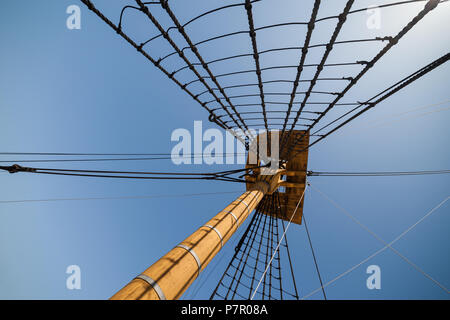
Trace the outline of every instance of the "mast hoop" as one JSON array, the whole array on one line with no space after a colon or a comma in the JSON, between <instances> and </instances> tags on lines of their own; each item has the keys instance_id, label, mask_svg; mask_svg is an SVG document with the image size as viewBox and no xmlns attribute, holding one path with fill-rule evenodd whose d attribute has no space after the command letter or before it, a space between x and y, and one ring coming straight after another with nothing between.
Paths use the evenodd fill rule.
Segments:
<instances>
[{"instance_id":1,"label":"mast hoop","mask_svg":"<svg viewBox=\"0 0 450 320\"><path fill-rule=\"evenodd\" d=\"M192 248L188 246L183 244L180 244L175 247L178 247L184 249L190 253L194 258L195 259L198 266L198 276L200 275L201 269L201 264L200 260L198 256Z\"/></svg>"},{"instance_id":2,"label":"mast hoop","mask_svg":"<svg viewBox=\"0 0 450 320\"><path fill-rule=\"evenodd\" d=\"M135 278L135 279L139 279L144 281L150 285L155 291L161 300L166 300L164 293L161 288L157 283L157 282L150 277L144 274L141 274L136 277Z\"/></svg>"},{"instance_id":3,"label":"mast hoop","mask_svg":"<svg viewBox=\"0 0 450 320\"><path fill-rule=\"evenodd\" d=\"M203 226L211 229L214 230L220 239L221 247L222 249L223 245L223 238L219 230L216 228L210 225L205 225Z\"/></svg>"}]
</instances>

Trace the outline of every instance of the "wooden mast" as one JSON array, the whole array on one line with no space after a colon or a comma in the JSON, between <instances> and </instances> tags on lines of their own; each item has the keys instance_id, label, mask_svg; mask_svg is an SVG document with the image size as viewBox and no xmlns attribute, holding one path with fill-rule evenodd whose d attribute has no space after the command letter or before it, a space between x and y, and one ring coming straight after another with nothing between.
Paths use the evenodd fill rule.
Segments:
<instances>
[{"instance_id":1,"label":"wooden mast","mask_svg":"<svg viewBox=\"0 0 450 320\"><path fill-rule=\"evenodd\" d=\"M252 188L244 193L195 232L165 255L110 298L114 300L166 300L178 299L204 269L256 207L269 190L270 184L262 180L253 184Z\"/></svg>"}]
</instances>

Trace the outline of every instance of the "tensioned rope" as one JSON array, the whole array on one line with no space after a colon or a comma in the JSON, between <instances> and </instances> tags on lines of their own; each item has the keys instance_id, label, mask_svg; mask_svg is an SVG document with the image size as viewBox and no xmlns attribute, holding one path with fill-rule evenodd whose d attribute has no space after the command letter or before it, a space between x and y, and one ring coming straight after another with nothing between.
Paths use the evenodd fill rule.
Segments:
<instances>
[{"instance_id":1,"label":"tensioned rope","mask_svg":"<svg viewBox=\"0 0 450 320\"><path fill-rule=\"evenodd\" d=\"M287 234L286 233L284 240L285 242L284 247L286 248L288 260L290 268L291 278L292 276L292 281L295 293L295 299L297 300L299 299L299 295L298 291L295 277L294 270L291 257L287 238ZM279 194L279 192L277 192L277 200L278 212L281 217L282 212L281 211L281 202ZM281 221L283 233L285 233L285 228L284 221L282 218Z\"/></svg>"},{"instance_id":2,"label":"tensioned rope","mask_svg":"<svg viewBox=\"0 0 450 320\"><path fill-rule=\"evenodd\" d=\"M185 295L187 300L192 300L198 293L218 267L226 255L226 250L221 250L219 254L221 254L214 259L216 264L208 268L207 272L203 272L197 280L195 285L189 287L190 292L186 291ZM240 228L239 232L238 230L239 235L237 234L233 235L234 239L231 245L235 246L245 230L244 228Z\"/></svg>"},{"instance_id":3,"label":"tensioned rope","mask_svg":"<svg viewBox=\"0 0 450 320\"><path fill-rule=\"evenodd\" d=\"M263 199L256 209L255 213L252 217L243 235L235 248L235 252L233 256L226 269L222 275L216 287L210 297L210 301L216 297L227 299L232 286L234 282L242 260L242 256L247 249L248 244L251 238L253 237L254 231L256 225L255 221L260 221L262 216L260 212L260 206L266 206L267 200ZM222 286L227 289L227 293L220 294L219 290ZM224 281L225 277L229 277L231 282L225 286ZM236 270L234 275L232 277L229 273L233 268ZM239 262L238 266L233 265L234 260ZM242 252L242 247L244 244L244 252ZM241 257L237 258L240 253Z\"/></svg>"},{"instance_id":4,"label":"tensioned rope","mask_svg":"<svg viewBox=\"0 0 450 320\"><path fill-rule=\"evenodd\" d=\"M320 269L319 269L317 260L313 247L312 242L309 231L307 225L306 217L304 211L302 215L302 220L305 226L305 228L308 240L313 258L313 259L318 277L322 289L323 297L324 295L324 300L327 300L327 298L323 284L322 278L320 273Z\"/></svg>"},{"instance_id":5,"label":"tensioned rope","mask_svg":"<svg viewBox=\"0 0 450 320\"><path fill-rule=\"evenodd\" d=\"M367 106L325 134L309 145L309 147L317 143L355 119L385 100L402 89L414 82L443 64L450 60L450 53L448 53L443 56L437 59L426 66L407 77L403 79L384 91L371 98L368 102L363 104ZM370 102L380 95L383 95L374 101ZM352 110L353 111L360 108L358 107ZM319 130L321 130L328 126L329 124L324 127ZM335 119L332 123L336 122ZM314 133L317 134L318 130ZM346 115L350 113L346 113Z\"/></svg>"},{"instance_id":6,"label":"tensioned rope","mask_svg":"<svg viewBox=\"0 0 450 320\"><path fill-rule=\"evenodd\" d=\"M312 36L313 31L314 29L317 16L320 5L321 0L315 0L313 9L310 20L308 24L308 28L303 47L302 52L297 70L296 77L293 84L293 88L287 111L282 130L281 136L283 136L286 129L287 124L297 91L301 75L303 71L305 63L306 57Z\"/></svg>"},{"instance_id":7,"label":"tensioned rope","mask_svg":"<svg viewBox=\"0 0 450 320\"><path fill-rule=\"evenodd\" d=\"M272 195L267 195L258 206L253 216L235 249L234 254L227 266L212 294L210 299L220 298L221 299L250 299L254 288L259 278L271 257L271 253L279 241L279 217L281 217L279 192L276 192ZM281 250L278 251L271 264L269 270L264 277L261 287L263 288L257 292L262 300L299 299L298 293L292 266L287 238L285 235L283 247L287 253L287 256L292 274L292 283L284 282L282 277L281 256ZM290 292L292 287L295 292Z\"/></svg>"},{"instance_id":8,"label":"tensioned rope","mask_svg":"<svg viewBox=\"0 0 450 320\"><path fill-rule=\"evenodd\" d=\"M0 152L0 156L5 156L9 157L14 155L19 156L26 156L30 155L39 156L44 156L51 155L59 158L55 159L48 159L44 158L32 159L25 158L20 160L16 159L0 160L0 163L35 163L58 162L108 162L131 161L144 161L167 160L174 160L174 159L186 161L194 159L199 159L220 158L221 160L238 157L243 157L247 154L238 152L234 153L216 153L210 154L196 153L184 154L180 155L168 153L90 153L56 153L22 152ZM96 156L96 158L65 158L68 156ZM107 158L97 158L97 156L103 156ZM120 158L110 157L111 156L121 156ZM140 156L138 157L124 157L126 156ZM145 156L151 156L149 157L143 157Z\"/></svg>"},{"instance_id":9,"label":"tensioned rope","mask_svg":"<svg viewBox=\"0 0 450 320\"><path fill-rule=\"evenodd\" d=\"M359 226L366 231L378 241L388 248L406 262L423 275L433 282L447 293L450 293L450 291L441 283L436 280L423 270L407 258L397 250L375 233L357 219L347 211L326 195L320 190L318 188L311 185L311 188L315 190L331 203L334 206L340 211L344 213L348 217Z\"/></svg>"},{"instance_id":10,"label":"tensioned rope","mask_svg":"<svg viewBox=\"0 0 450 320\"><path fill-rule=\"evenodd\" d=\"M365 66L361 72L355 77L349 83L326 108L312 123L308 125L306 131L311 131L320 121L346 94L388 51L398 43L400 39L404 37L411 29L431 11L437 7L440 2L439 0L429 0L426 4L422 11L419 12L395 37L391 37L388 44L369 62ZM353 119L385 99L392 94L404 87L401 86L391 93L373 103L365 103L370 105L362 111L350 119ZM414 80L406 82L406 85L412 82L449 59L440 62L441 58L434 62L435 66L432 67L424 73L417 77L418 76L413 77ZM293 143L288 148L287 155L299 143L304 139L305 135L304 133ZM310 145L310 146L322 140L337 129L336 129L322 136ZM345 20L346 14L340 18L339 22L343 23ZM350 121L346 121L337 128L339 128L348 123ZM320 73L321 68L318 66L318 73ZM336 31L338 31L339 23L338 23ZM351 6L350 0L347 4ZM330 52L332 48L332 42L331 42ZM344 14L349 12L344 10Z\"/></svg>"},{"instance_id":11,"label":"tensioned rope","mask_svg":"<svg viewBox=\"0 0 450 320\"><path fill-rule=\"evenodd\" d=\"M334 106L359 105L358 103L339 103L350 88L354 86L362 76L420 20L439 4L448 1L428 0L423 10L413 19L406 26L397 36L387 36L368 39L352 39L336 41L347 16L364 12L367 8L350 9L354 1L348 1L345 9L341 14L317 18L320 0L315 0L309 21L280 22L269 25L255 26L253 6L264 4L263 0L247 1L228 5L210 10L181 22L177 17L167 1L144 2L136 0L137 6L126 6L121 9L119 24L115 24L110 20L89 0L80 0L136 49L208 111L210 120L225 129L237 129L258 128L273 129L279 126L284 133L287 126L311 130ZM194 41L189 34L187 26L203 22L207 18L213 19L211 15L245 6L249 28ZM277 47L259 50L256 34L264 30L288 27L289 26L307 26L306 40L302 47ZM330 63L325 62L334 45L380 42L387 41L387 46L383 49L370 61L353 61ZM252 50L247 53L242 53L225 57L207 59L204 52L200 53L199 47L221 40L246 34L250 36ZM158 30L157 34L142 42L135 40L124 31L123 17L128 8L144 14ZM279 65L265 66L261 64L260 56L264 54L278 53L290 50L302 51L297 65ZM333 36L328 43L311 44L312 31L315 24L334 19L338 20ZM210 65L246 57L253 57L256 69L231 70L225 73L214 73ZM339 77L319 77L323 68L332 68L338 66L356 66L361 65L364 69L354 77L345 76ZM257 73L257 83L241 83L234 81L232 86L219 83L219 78L228 77L247 73ZM263 79L262 73L271 70L297 68L295 79ZM151 56L146 49L155 49L152 42L159 38L165 39L174 52L155 58ZM349 81L349 83L343 91L336 90L322 91L313 89L317 81ZM319 63L306 64L306 54L310 49L325 47L325 52ZM173 24L163 27L152 11L160 8L168 15ZM275 92L263 89L265 84L292 84L291 90ZM413 0L380 4L378 8L388 8L419 3L427 0ZM184 65L172 71L162 64L173 57L179 57ZM336 96L332 102L310 102L309 97L313 94ZM317 71L312 79L306 80L301 78L302 70L307 67L316 67ZM258 91L252 91L247 94L233 94L228 90L247 88L255 87ZM182 80L178 74L188 69L194 77L194 81ZM275 101L267 101L266 96L280 97L289 96L289 102ZM325 111L305 110L308 105L327 106ZM248 102L242 103L237 100L251 97L260 98L258 103ZM289 117L294 104L301 104L293 120ZM308 89L300 92L296 89L301 81L309 84ZM262 111L243 111L243 107L262 106ZM177 42L172 32L177 32L188 46ZM192 87L198 81L206 90L199 91ZM245 133L236 133L239 139L245 140ZM262 117L242 117L246 114L262 115ZM297 95L305 95L299 102L294 100ZM288 109L273 110L275 106L285 107ZM304 114L317 115L317 117L307 118ZM190 58L187 51L192 52L194 60ZM203 99L205 95L209 95L212 99ZM282 143L282 150L286 149L286 144ZM207 75L199 72L201 68ZM275 121L283 120L280 124ZM316 135L322 139L323 135ZM261 119L262 123L256 122Z\"/></svg>"},{"instance_id":12,"label":"tensioned rope","mask_svg":"<svg viewBox=\"0 0 450 320\"><path fill-rule=\"evenodd\" d=\"M369 256L361 261L361 262L353 266L337 276L331 280L324 284L323 288L328 286L350 273L368 261L387 249L389 247L386 245ZM450 195L442 201L428 212L426 215L421 218L415 223L408 228L397 237L388 244L391 246L403 237L412 230L423 221L446 203L450 199ZM311 296L321 290L321 286L308 294L302 297L303 300Z\"/></svg>"},{"instance_id":13,"label":"tensioned rope","mask_svg":"<svg viewBox=\"0 0 450 320\"><path fill-rule=\"evenodd\" d=\"M169 156L173 153L74 153L52 152L0 152L0 155L32 155L45 156L49 155L54 156ZM203 153L191 153L185 156L198 156L203 155ZM217 153L217 155L233 155L236 153ZM237 153L235 154L242 155L246 153Z\"/></svg>"},{"instance_id":14,"label":"tensioned rope","mask_svg":"<svg viewBox=\"0 0 450 320\"><path fill-rule=\"evenodd\" d=\"M36 199L30 199L8 200L0 200L0 204L30 203L47 202L73 201L79 201L114 200L135 200L144 199L167 198L187 197L206 196L218 195L231 194L237 194L242 191L235 190L237 191L217 192L198 193L182 194L161 194L149 195L121 196L89 197L67 198L58 198Z\"/></svg>"},{"instance_id":15,"label":"tensioned rope","mask_svg":"<svg viewBox=\"0 0 450 320\"><path fill-rule=\"evenodd\" d=\"M316 136L318 132L333 124L361 108L362 106L366 105L366 107L354 114L338 125L324 134L308 145L308 147L302 149L290 155L290 158L316 144L338 130L346 125L391 96L440 66L450 60L450 53L448 53L443 56L435 60L429 64L408 76L374 96L366 102L362 103L358 106L332 121L320 129L314 132ZM299 137L295 143L299 143L305 137L305 133Z\"/></svg>"},{"instance_id":16,"label":"tensioned rope","mask_svg":"<svg viewBox=\"0 0 450 320\"><path fill-rule=\"evenodd\" d=\"M231 175L244 172L245 174L255 169L264 167L268 165L250 167L246 168L224 171L203 173L181 172L159 172L137 171L124 171L102 170L83 170L69 169L23 167L17 164L9 166L0 166L0 170L6 171L12 174L20 172L29 173L55 175L71 176L86 177L108 178L131 179L164 180L212 180L247 183L244 179L232 177Z\"/></svg>"},{"instance_id":17,"label":"tensioned rope","mask_svg":"<svg viewBox=\"0 0 450 320\"><path fill-rule=\"evenodd\" d=\"M276 247L265 269L263 274L260 279L250 299L253 300L254 297L264 277L272 262L275 255L279 249L281 242L284 238L288 230L294 216L305 194L305 192L308 186L308 183L306 183L302 195L299 200L293 213L292 214L290 219L283 233L281 238Z\"/></svg>"},{"instance_id":18,"label":"tensioned rope","mask_svg":"<svg viewBox=\"0 0 450 320\"><path fill-rule=\"evenodd\" d=\"M395 122L408 120L411 119L415 119L429 115L450 110L450 107L445 107L441 109L436 109L428 111L421 113L416 113L420 111L424 111L427 109L431 109L436 107L440 107L450 103L450 100L445 100L440 102L434 103L428 103L419 107L412 108L402 112L389 115L382 116L375 119L371 119L364 123L359 127L355 128L349 132L347 132L347 135L354 135L359 132L365 131L371 129L377 128L391 124Z\"/></svg>"},{"instance_id":19,"label":"tensioned rope","mask_svg":"<svg viewBox=\"0 0 450 320\"><path fill-rule=\"evenodd\" d=\"M303 100L295 116L294 121L291 125L291 129L283 140L281 146L280 154L283 154L284 148L287 144L289 140L301 114L311 94L311 92L315 86L318 79L323 69L323 66L326 62L331 52L339 34L343 26L347 19L348 14L355 0L349 0L346 5L343 11L339 16L336 26L328 44L327 43L326 49L318 66L314 76L311 82ZM288 155L290 151L288 147ZM320 118L322 114L318 116ZM351 80L353 83L354 79Z\"/></svg>"}]
</instances>

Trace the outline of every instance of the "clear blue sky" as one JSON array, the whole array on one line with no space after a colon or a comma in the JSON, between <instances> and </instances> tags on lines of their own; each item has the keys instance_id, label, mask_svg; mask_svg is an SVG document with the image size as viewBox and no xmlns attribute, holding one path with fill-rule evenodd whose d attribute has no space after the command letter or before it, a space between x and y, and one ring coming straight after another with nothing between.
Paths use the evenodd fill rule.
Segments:
<instances>
[{"instance_id":1,"label":"clear blue sky","mask_svg":"<svg viewBox=\"0 0 450 320\"><path fill-rule=\"evenodd\" d=\"M78 1L74 0L8 1L0 3L0 152L140 152L167 153L174 146L169 137L175 128L192 129L194 120L203 120L205 128L214 126L207 121L207 113ZM0 173L0 299L106 299L229 203L243 190L243 186L224 182L126 181ZM449 169L450 99L448 88L450 67L448 63L416 82L310 150L309 169L317 171L396 171ZM428 176L360 178L313 177L310 182L334 200L388 243L450 195L450 178L443 176ZM384 246L314 191L306 193L305 210L322 275L326 283ZM448 299L448 294L389 249L325 288L330 299ZM449 51L450 41L444 30L449 29L450 5L445 2L421 22L350 92L345 101L364 100ZM450 203L446 203L394 245L396 249L445 287L450 288L449 233ZM395 35L424 5L420 3L400 8L383 10L381 30L367 30L365 13L351 17L338 40ZM298 284L303 297L319 287L303 226L293 225L288 234ZM176 167L168 161L130 161L117 163L71 163L38 165L70 168L179 171L227 170L238 166L200 166ZM281 7L277 1L268 1L255 10L256 25L307 20L313 1L288 1ZM190 30L196 39L246 28L243 12L216 18L209 27L195 26ZM233 252L230 242L223 250L224 257L211 274L217 259L205 270L200 282L210 275L198 292L187 291L186 296L200 299L209 297ZM236 191L236 193L196 197L6 203L11 200L159 195ZM260 34L261 48L271 48L279 43L302 45L305 27L283 29L282 35L270 32ZM329 61L350 60L360 57L370 58L380 47L380 43L336 48ZM172 1L182 21L223 1ZM131 12L124 24L141 40L155 33L148 23ZM66 267L75 264L82 268L82 290L66 290ZM66 8L73 3L82 8L82 30L66 29ZM367 290L366 267L379 264L382 274L382 290ZM96 0L95 4L117 22L121 6L132 1ZM319 18L341 11L346 1L324 1ZM335 19L318 28L313 43L324 42L334 27ZM230 49L226 43L200 48L205 56ZM288 64L289 57L274 54L263 61L268 64ZM233 41L233 48L250 49L248 36ZM218 65L217 73L237 67L252 68L253 64ZM353 7L358 8L389 2L360 0ZM311 62L320 57L320 50L311 53ZM309 298L321 299L320 292ZM0 160L20 160L7 156Z\"/></svg>"}]
</instances>

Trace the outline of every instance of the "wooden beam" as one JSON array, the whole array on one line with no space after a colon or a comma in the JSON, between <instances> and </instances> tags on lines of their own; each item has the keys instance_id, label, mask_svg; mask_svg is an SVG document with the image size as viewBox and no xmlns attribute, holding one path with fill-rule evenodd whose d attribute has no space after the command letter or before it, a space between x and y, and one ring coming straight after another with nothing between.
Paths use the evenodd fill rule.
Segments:
<instances>
[{"instance_id":1,"label":"wooden beam","mask_svg":"<svg viewBox=\"0 0 450 320\"><path fill-rule=\"evenodd\" d=\"M199 275L230 238L243 223L260 202L269 189L270 184L265 181L254 182L252 189L244 193L213 218L147 269L140 275L134 279L112 297L112 300L166 300L178 299Z\"/></svg>"}]
</instances>

